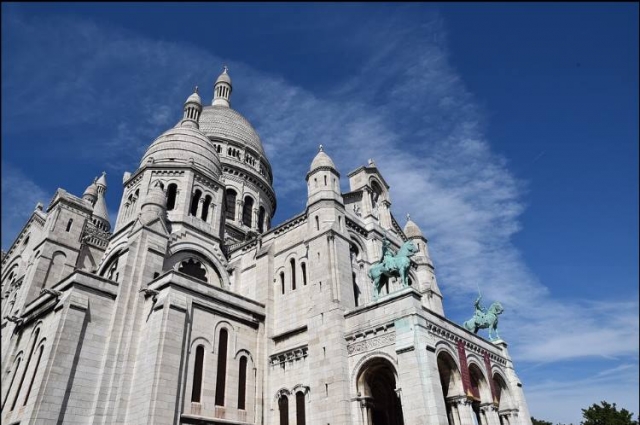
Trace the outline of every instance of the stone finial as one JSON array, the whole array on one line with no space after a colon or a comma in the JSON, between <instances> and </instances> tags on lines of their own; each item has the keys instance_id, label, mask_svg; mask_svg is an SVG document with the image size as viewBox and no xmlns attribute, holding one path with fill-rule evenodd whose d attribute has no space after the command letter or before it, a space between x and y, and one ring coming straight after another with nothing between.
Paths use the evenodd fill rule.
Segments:
<instances>
[{"instance_id":1,"label":"stone finial","mask_svg":"<svg viewBox=\"0 0 640 425\"><path fill-rule=\"evenodd\" d=\"M225 65L227 64L223 65L223 73L226 74L228 73L228 67Z\"/></svg>"},{"instance_id":2,"label":"stone finial","mask_svg":"<svg viewBox=\"0 0 640 425\"><path fill-rule=\"evenodd\" d=\"M375 165L375 163L373 159L371 157L368 161L368 165L371 167L374 167Z\"/></svg>"},{"instance_id":3,"label":"stone finial","mask_svg":"<svg viewBox=\"0 0 640 425\"><path fill-rule=\"evenodd\" d=\"M407 213L406 216L407 221L411 221L411 217L409 213Z\"/></svg>"},{"instance_id":4,"label":"stone finial","mask_svg":"<svg viewBox=\"0 0 640 425\"><path fill-rule=\"evenodd\" d=\"M41 211L43 210L43 204L40 202L39 201L36 205L35 209Z\"/></svg>"},{"instance_id":5,"label":"stone finial","mask_svg":"<svg viewBox=\"0 0 640 425\"><path fill-rule=\"evenodd\" d=\"M321 143L319 146L319 152L324 152L323 147L323 146Z\"/></svg>"},{"instance_id":6,"label":"stone finial","mask_svg":"<svg viewBox=\"0 0 640 425\"><path fill-rule=\"evenodd\" d=\"M194 88L194 93L198 93L198 87L197 84Z\"/></svg>"}]
</instances>

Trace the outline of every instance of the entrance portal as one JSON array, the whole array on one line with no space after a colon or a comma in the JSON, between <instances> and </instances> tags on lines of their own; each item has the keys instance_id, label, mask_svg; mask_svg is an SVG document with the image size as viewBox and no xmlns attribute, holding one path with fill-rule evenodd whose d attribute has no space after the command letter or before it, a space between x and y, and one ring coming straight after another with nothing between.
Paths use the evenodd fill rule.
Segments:
<instances>
[{"instance_id":1,"label":"entrance portal","mask_svg":"<svg viewBox=\"0 0 640 425\"><path fill-rule=\"evenodd\" d=\"M362 368L358 380L358 392L361 398L366 403L360 403L365 410L364 415L365 425L404 425L401 402L400 398L396 391L396 379L395 370L389 361L379 358L368 361Z\"/></svg>"}]
</instances>

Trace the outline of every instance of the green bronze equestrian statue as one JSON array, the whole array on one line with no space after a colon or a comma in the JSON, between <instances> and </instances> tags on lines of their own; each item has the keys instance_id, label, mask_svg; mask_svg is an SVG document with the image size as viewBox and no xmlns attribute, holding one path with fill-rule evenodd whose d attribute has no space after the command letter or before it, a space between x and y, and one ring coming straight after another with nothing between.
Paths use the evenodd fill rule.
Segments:
<instances>
[{"instance_id":1,"label":"green bronze equestrian statue","mask_svg":"<svg viewBox=\"0 0 640 425\"><path fill-rule=\"evenodd\" d=\"M489 328L489 338L492 342L495 338L492 336L494 332L498 340L500 337L497 330L498 320L498 316L504 312L500 302L494 302L487 311L487 309L481 306L480 301L482 297L480 296L474 301L475 313L473 317L467 321L464 322L463 327L469 331L477 334L479 329L484 329Z\"/></svg>"},{"instance_id":2,"label":"green bronze equestrian statue","mask_svg":"<svg viewBox=\"0 0 640 425\"><path fill-rule=\"evenodd\" d=\"M401 278L403 287L408 287L408 272L411 261L409 257L413 256L418 250L416 246L410 241L404 243L395 255L387 238L385 237L382 242L383 246L382 258L379 262L372 265L368 272L368 276L373 280L374 288L373 298L377 301L381 287L381 280L382 276L397 276Z\"/></svg>"}]
</instances>

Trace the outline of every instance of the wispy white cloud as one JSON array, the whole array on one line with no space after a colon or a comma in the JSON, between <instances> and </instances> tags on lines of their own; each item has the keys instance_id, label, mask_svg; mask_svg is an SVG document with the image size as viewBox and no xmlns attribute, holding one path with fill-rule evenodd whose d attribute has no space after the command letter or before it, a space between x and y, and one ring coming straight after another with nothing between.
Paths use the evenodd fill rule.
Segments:
<instances>
[{"instance_id":1,"label":"wispy white cloud","mask_svg":"<svg viewBox=\"0 0 640 425\"><path fill-rule=\"evenodd\" d=\"M343 175L373 158L391 186L392 209L398 218L409 212L428 237L447 311L458 320L479 286L487 300L500 299L506 308L500 331L508 341L516 363L531 364L606 356L619 359L621 366L638 353L638 302L604 299L598 303L575 300L560 301L531 273L511 239L520 229L527 183L514 178L506 159L494 153L484 131L485 114L448 60L446 26L436 15L426 17L421 26L406 26L399 16L346 29L345 46L364 58L359 74L340 80L327 92L317 92L292 84L282 76L267 74L239 61L228 61L234 83L232 102L258 129L274 170L276 191L287 214L279 213L282 220L304 208L306 194L304 176L319 144L323 144ZM134 169L150 141L180 119L182 103L194 85L211 85L221 62L214 53L190 46L148 39L122 30L68 18L32 19L12 17L2 28L33 48L29 55L13 52L11 59L16 71L31 74L30 83L17 87L13 81L2 81L3 98L38 98L29 108L11 110L8 117L17 121L36 114L43 129L56 125L73 126L94 125L90 152L101 152L98 158L113 174ZM44 71L34 65L34 57L47 58L51 66ZM535 402L543 403L544 393L533 387ZM79 105L85 114L69 114L69 110ZM637 396L637 385L624 387ZM209 100L201 88L204 103ZM554 403L549 395L544 402ZM75 149L76 139L68 147Z\"/></svg>"},{"instance_id":2,"label":"wispy white cloud","mask_svg":"<svg viewBox=\"0 0 640 425\"><path fill-rule=\"evenodd\" d=\"M37 203L41 202L45 208L52 195L47 193L20 170L10 164L2 161L2 208L1 212L2 228L2 249L8 250L20 231L21 231L27 220L35 209Z\"/></svg>"}]
</instances>

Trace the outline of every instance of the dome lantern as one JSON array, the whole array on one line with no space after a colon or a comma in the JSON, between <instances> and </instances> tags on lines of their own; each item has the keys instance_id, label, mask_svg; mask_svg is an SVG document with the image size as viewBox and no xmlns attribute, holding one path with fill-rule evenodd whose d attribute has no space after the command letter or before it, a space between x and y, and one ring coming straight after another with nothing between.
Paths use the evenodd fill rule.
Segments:
<instances>
[{"instance_id":1,"label":"dome lantern","mask_svg":"<svg viewBox=\"0 0 640 425\"><path fill-rule=\"evenodd\" d=\"M232 90L232 86L230 77L228 73L228 67L223 65L223 71L217 79L214 85L214 96L213 100L212 105L216 106L217 105L229 107L230 105L230 95Z\"/></svg>"}]
</instances>

